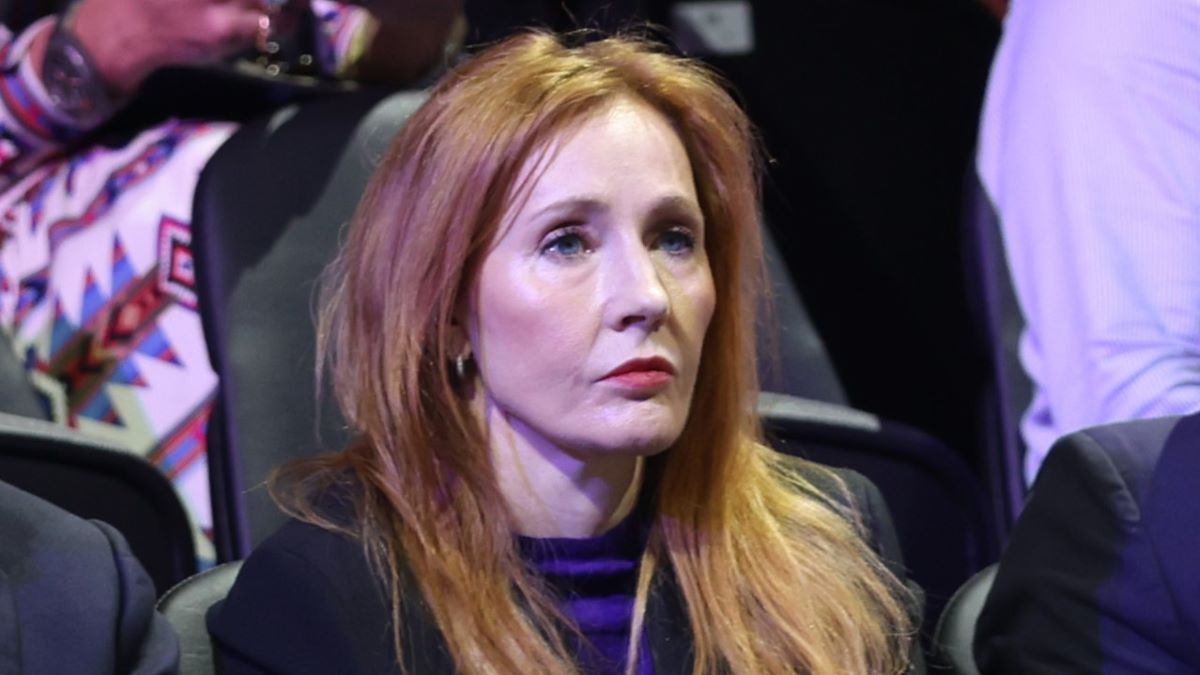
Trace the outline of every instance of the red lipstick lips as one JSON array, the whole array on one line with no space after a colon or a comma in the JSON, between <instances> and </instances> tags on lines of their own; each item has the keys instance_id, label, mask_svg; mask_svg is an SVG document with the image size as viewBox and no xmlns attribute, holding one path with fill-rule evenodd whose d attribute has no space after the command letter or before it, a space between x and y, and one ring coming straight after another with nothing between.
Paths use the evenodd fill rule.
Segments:
<instances>
[{"instance_id":1,"label":"red lipstick lips","mask_svg":"<svg viewBox=\"0 0 1200 675\"><path fill-rule=\"evenodd\" d=\"M639 390L657 388L667 384L674 375L675 370L671 363L662 357L650 357L652 358L632 359L622 364L604 376L601 380L613 382L626 387Z\"/></svg>"}]
</instances>

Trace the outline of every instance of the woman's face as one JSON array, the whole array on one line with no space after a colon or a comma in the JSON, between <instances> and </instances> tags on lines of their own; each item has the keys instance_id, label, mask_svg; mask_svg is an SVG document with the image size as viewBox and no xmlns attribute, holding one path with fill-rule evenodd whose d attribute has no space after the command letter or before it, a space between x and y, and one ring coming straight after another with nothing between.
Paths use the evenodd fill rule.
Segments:
<instances>
[{"instance_id":1,"label":"woman's face","mask_svg":"<svg viewBox=\"0 0 1200 675\"><path fill-rule=\"evenodd\" d=\"M471 299L469 331L491 434L510 431L537 448L562 450L576 456L617 452L648 455L665 449L678 438L688 414L705 334L715 306L715 292L704 245L704 222L685 149L666 119L644 104L621 101L549 143L545 151L532 156L520 175L534 180L526 199L517 201L504 216L497 239L483 261Z\"/></svg>"}]
</instances>

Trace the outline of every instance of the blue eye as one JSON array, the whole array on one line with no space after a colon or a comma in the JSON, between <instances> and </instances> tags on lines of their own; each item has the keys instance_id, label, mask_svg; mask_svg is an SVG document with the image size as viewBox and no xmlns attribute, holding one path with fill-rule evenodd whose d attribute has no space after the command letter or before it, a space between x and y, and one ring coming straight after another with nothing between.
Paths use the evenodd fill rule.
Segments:
<instances>
[{"instance_id":1,"label":"blue eye","mask_svg":"<svg viewBox=\"0 0 1200 675\"><path fill-rule=\"evenodd\" d=\"M691 233L683 229L672 229L664 232L660 237L658 244L660 248L668 253L675 254L683 254L691 252L695 246L695 240Z\"/></svg>"},{"instance_id":2,"label":"blue eye","mask_svg":"<svg viewBox=\"0 0 1200 675\"><path fill-rule=\"evenodd\" d=\"M572 257L580 255L587 251L587 245L584 239L580 234L569 231L565 231L554 235L548 242L543 245L542 252L564 257Z\"/></svg>"}]
</instances>

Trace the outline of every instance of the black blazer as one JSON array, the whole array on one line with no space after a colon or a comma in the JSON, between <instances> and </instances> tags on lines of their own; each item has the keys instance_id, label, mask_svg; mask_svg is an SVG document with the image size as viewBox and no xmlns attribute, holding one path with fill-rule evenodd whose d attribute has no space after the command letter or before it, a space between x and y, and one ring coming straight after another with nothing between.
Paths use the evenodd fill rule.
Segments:
<instances>
[{"instance_id":1,"label":"black blazer","mask_svg":"<svg viewBox=\"0 0 1200 675\"><path fill-rule=\"evenodd\" d=\"M226 600L209 611L208 622L222 673L396 673L395 652L392 646L387 599L371 573L358 542L306 523L292 520L250 554ZM648 599L645 628L657 675L692 672L692 644L681 596L667 572L659 575ZM404 604L403 626L406 632L404 658L409 673L436 674L456 673L452 659L425 603L418 599ZM873 545L900 579L905 579L898 542L884 501L876 487L856 472L837 470L845 480L864 519ZM807 477L830 495L828 478L815 473ZM913 607L913 616L920 617L920 607Z\"/></svg>"},{"instance_id":2,"label":"black blazer","mask_svg":"<svg viewBox=\"0 0 1200 675\"><path fill-rule=\"evenodd\" d=\"M178 640L165 619L154 611L155 591L151 580L116 530L100 521L86 521L32 495L0 481L0 675L79 675L153 675L177 672Z\"/></svg>"},{"instance_id":3,"label":"black blazer","mask_svg":"<svg viewBox=\"0 0 1200 675\"><path fill-rule=\"evenodd\" d=\"M1153 674L1200 673L1200 415L1129 422L1095 428L1069 435L1055 445L1041 469L1026 506L1011 535L991 591L976 627L975 650L982 673L1074 673Z\"/></svg>"}]
</instances>

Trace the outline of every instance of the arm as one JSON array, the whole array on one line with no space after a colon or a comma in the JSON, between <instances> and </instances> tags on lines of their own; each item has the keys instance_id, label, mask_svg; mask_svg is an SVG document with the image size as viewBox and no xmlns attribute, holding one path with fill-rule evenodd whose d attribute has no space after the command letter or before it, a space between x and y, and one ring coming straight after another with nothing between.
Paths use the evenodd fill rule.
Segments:
<instances>
[{"instance_id":1,"label":"arm","mask_svg":"<svg viewBox=\"0 0 1200 675\"><path fill-rule=\"evenodd\" d=\"M80 0L64 17L48 16L29 27L19 36L12 36L0 26L0 192L40 163L40 161L92 130L55 108L42 83L42 68L52 31L61 22L87 53L105 89L116 101L130 98L152 72L164 66L212 61L252 44L263 11L256 0Z\"/></svg>"},{"instance_id":2,"label":"arm","mask_svg":"<svg viewBox=\"0 0 1200 675\"><path fill-rule=\"evenodd\" d=\"M179 653L178 640L166 619L155 610L156 593L152 582L140 563L133 555L124 539L114 528L100 521L91 521L109 541L118 581L118 611L116 631L116 672L134 675L159 675L177 672Z\"/></svg>"},{"instance_id":3,"label":"arm","mask_svg":"<svg viewBox=\"0 0 1200 675\"><path fill-rule=\"evenodd\" d=\"M989 82L978 162L979 172L998 211L1015 290L1027 322L1021 355L1054 419L1038 438L1028 438L1038 461L1058 434L1112 421L1186 412L1200 408L1200 265L1200 137L1194 102L1200 99L1200 6L1185 0L1107 0L1100 6L1069 0L1025 0L1013 4Z\"/></svg>"},{"instance_id":4,"label":"arm","mask_svg":"<svg viewBox=\"0 0 1200 675\"><path fill-rule=\"evenodd\" d=\"M1189 672L1176 656L1185 637L1181 636L1173 605L1142 527L1141 492L1156 457L1157 440L1159 419L1138 424L1154 433L1119 434L1097 429L1072 435L1057 444L1045 463L1003 555L994 584L976 627L975 652L982 673L1142 673Z\"/></svg>"},{"instance_id":5,"label":"arm","mask_svg":"<svg viewBox=\"0 0 1200 675\"><path fill-rule=\"evenodd\" d=\"M0 481L0 600L6 601L8 622L0 627L12 641L2 653L14 659L12 668L3 672L54 672L153 675L177 672L178 644L174 634L154 609L155 592L151 581L118 532L104 523L84 520L34 496Z\"/></svg>"}]
</instances>

